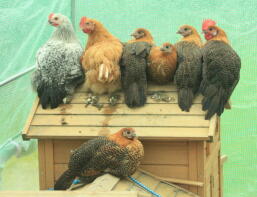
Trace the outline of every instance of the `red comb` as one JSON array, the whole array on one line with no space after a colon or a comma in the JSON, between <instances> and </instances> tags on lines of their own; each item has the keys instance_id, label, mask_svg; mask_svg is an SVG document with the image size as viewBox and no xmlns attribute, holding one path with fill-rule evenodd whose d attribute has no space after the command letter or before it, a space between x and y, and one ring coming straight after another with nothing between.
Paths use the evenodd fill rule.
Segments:
<instances>
[{"instance_id":1,"label":"red comb","mask_svg":"<svg viewBox=\"0 0 257 197\"><path fill-rule=\"evenodd\" d=\"M80 26L81 28L86 21L88 19L84 16L83 16L80 21Z\"/></svg>"},{"instance_id":2,"label":"red comb","mask_svg":"<svg viewBox=\"0 0 257 197\"><path fill-rule=\"evenodd\" d=\"M213 20L211 19L207 19L203 21L202 26L202 30L207 30L209 26L217 25L215 24L217 23Z\"/></svg>"},{"instance_id":3,"label":"red comb","mask_svg":"<svg viewBox=\"0 0 257 197\"><path fill-rule=\"evenodd\" d=\"M55 13L50 13L48 17L48 19L51 19L54 14Z\"/></svg>"}]
</instances>

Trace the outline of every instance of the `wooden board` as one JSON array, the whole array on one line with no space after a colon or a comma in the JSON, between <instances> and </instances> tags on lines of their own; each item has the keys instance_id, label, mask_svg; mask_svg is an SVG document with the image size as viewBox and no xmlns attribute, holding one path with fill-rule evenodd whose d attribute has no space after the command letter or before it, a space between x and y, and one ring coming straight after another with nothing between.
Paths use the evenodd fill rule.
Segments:
<instances>
[{"instance_id":1,"label":"wooden board","mask_svg":"<svg viewBox=\"0 0 257 197\"><path fill-rule=\"evenodd\" d=\"M121 97L117 105L112 107L108 105L108 96L105 95L100 97L100 101L105 106L100 110L93 106L89 106L85 107L85 101L87 94L83 87L77 90L71 104L62 105L55 109L42 109L41 105L35 105L24 129L23 136L26 139L32 138L45 139L89 139L101 135L107 135L116 131L123 127L131 127L136 128L139 138L149 140L153 139L160 140L208 140L212 139L212 127L215 123L216 119L210 123L210 121L204 119L204 113L201 109L201 101L202 97L198 95L194 100L190 112L182 112L178 106L177 101L177 94L175 86L171 84L164 86L149 85L147 104L144 107L132 109L127 107L124 103L124 99L122 93L118 93ZM168 103L163 101L159 102L150 97L155 91L170 96L171 102Z\"/></svg>"},{"instance_id":2,"label":"wooden board","mask_svg":"<svg viewBox=\"0 0 257 197\"><path fill-rule=\"evenodd\" d=\"M115 191L105 192L101 192L77 191L32 191L2 191L4 192L0 192L0 196L3 197L83 197L81 196L86 197L140 197L137 192L133 191L122 191L117 192Z\"/></svg>"}]
</instances>

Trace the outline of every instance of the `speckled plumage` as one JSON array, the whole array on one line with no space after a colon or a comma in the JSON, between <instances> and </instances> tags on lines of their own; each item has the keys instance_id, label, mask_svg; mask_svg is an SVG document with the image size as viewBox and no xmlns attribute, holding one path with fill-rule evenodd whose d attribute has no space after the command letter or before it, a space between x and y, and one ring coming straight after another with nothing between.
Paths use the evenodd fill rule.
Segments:
<instances>
[{"instance_id":1,"label":"speckled plumage","mask_svg":"<svg viewBox=\"0 0 257 197\"><path fill-rule=\"evenodd\" d=\"M222 41L213 40L206 43L202 50L203 56L203 79L200 89L204 97L202 102L203 106L203 110L209 110L204 118L209 119L216 113L220 116L224 110L224 106L227 102L239 80L240 74L241 62L240 58L230 45Z\"/></svg>"},{"instance_id":2,"label":"speckled plumage","mask_svg":"<svg viewBox=\"0 0 257 197\"><path fill-rule=\"evenodd\" d=\"M202 66L202 56L201 49L199 46L192 42L185 41L181 41L174 45L176 46L178 58L178 63L177 67L178 67L175 74L174 81L177 87L178 91L178 103L180 108L184 111L189 111L190 108L192 104L194 96L197 92L199 88L201 82Z\"/></svg>"},{"instance_id":3,"label":"speckled plumage","mask_svg":"<svg viewBox=\"0 0 257 197\"><path fill-rule=\"evenodd\" d=\"M124 44L123 52L120 65L121 65L121 75L122 85L125 96L125 103L130 107L137 107L142 106L146 103L147 80L147 59L152 45L146 42L135 42L129 43Z\"/></svg>"},{"instance_id":4,"label":"speckled plumage","mask_svg":"<svg viewBox=\"0 0 257 197\"><path fill-rule=\"evenodd\" d=\"M80 84L84 81L84 73L81 66L79 62L80 57L83 52L83 50L77 38L73 29L72 25L67 17L60 14L55 14L60 18L62 18L64 22L56 29L51 37L38 51L36 57L36 70L33 74L32 80L32 84L34 88L37 92L41 103L43 108L47 108L48 104L52 108L56 108L59 104L63 102L63 99L72 95L76 86Z\"/></svg>"},{"instance_id":5,"label":"speckled plumage","mask_svg":"<svg viewBox=\"0 0 257 197\"><path fill-rule=\"evenodd\" d=\"M69 163L68 168L59 178L54 186L55 190L64 190L69 188L76 176L87 183L92 182L96 178L101 175L105 173L109 173L118 177L125 177L131 175L135 172L139 165L144 153L143 147L140 141L135 138L130 140L127 139L128 144L120 137L116 137L117 133L109 137L98 137L87 142L83 144L72 153Z\"/></svg>"}]
</instances>

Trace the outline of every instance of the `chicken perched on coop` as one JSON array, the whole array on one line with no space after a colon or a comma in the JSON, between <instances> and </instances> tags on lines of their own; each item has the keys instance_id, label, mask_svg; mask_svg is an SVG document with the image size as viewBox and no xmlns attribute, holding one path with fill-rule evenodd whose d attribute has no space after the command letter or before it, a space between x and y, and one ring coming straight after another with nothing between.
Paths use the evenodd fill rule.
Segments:
<instances>
[{"instance_id":1,"label":"chicken perched on coop","mask_svg":"<svg viewBox=\"0 0 257 197\"><path fill-rule=\"evenodd\" d=\"M128 107L139 107L144 105L146 101L147 87L147 64L148 58L153 42L151 34L147 30L140 28L140 32L144 30L147 34L146 33L139 39L137 39L137 33L131 34L135 37L135 41L127 43L124 43L123 52L120 64L121 72L122 85L125 96L125 102ZM152 39L144 39L144 36L151 38ZM138 30L134 31L138 33Z\"/></svg>"},{"instance_id":2,"label":"chicken perched on coop","mask_svg":"<svg viewBox=\"0 0 257 197\"><path fill-rule=\"evenodd\" d=\"M205 37L207 41L202 50L203 54L203 80L200 87L200 90L204 97L202 101L202 105L203 110L207 110L206 114L205 119L210 119L215 113L219 116L223 113L224 107L228 101L228 100L237 84L239 80L240 76L241 61L240 58L230 45L226 34L223 29L217 26L213 25L209 26L205 21L203 24L203 30Z\"/></svg>"},{"instance_id":3,"label":"chicken perched on coop","mask_svg":"<svg viewBox=\"0 0 257 197\"><path fill-rule=\"evenodd\" d=\"M68 170L65 171L59 178L56 183L54 187L55 190L65 190L70 187L75 177L79 177L80 180L86 184L93 181L97 177L107 173L120 177L125 177L133 174L137 169L144 154L143 146L136 136L135 130L131 128L123 128L117 132L107 137L98 137L87 142L83 144L72 153L68 166Z\"/></svg>"},{"instance_id":4,"label":"chicken perched on coop","mask_svg":"<svg viewBox=\"0 0 257 197\"><path fill-rule=\"evenodd\" d=\"M147 29L142 28L138 28L130 35L134 38L130 40L129 39L128 43L141 42L146 42L150 44L154 44L154 42L153 38L151 34Z\"/></svg>"},{"instance_id":5,"label":"chicken perched on coop","mask_svg":"<svg viewBox=\"0 0 257 197\"><path fill-rule=\"evenodd\" d=\"M161 48L156 46L151 49L149 57L149 62L147 71L148 75L148 78L152 81L159 84L165 84L169 82L173 79L174 74L176 70L177 62L177 54L176 49L172 44L168 43L164 43Z\"/></svg>"},{"instance_id":6,"label":"chicken perched on coop","mask_svg":"<svg viewBox=\"0 0 257 197\"><path fill-rule=\"evenodd\" d=\"M55 14L53 13L49 15L48 20L49 24L57 28L49 39L38 51L36 57L36 70L33 74L32 79L32 83L33 87L37 92L41 103L44 110L49 104L52 108L56 108L62 102L66 103L70 102L75 89L79 84L83 83L84 79L84 73L81 66L79 62L80 57L83 52L83 50L75 34L74 30L70 21L67 17L61 14Z\"/></svg>"},{"instance_id":7,"label":"chicken perched on coop","mask_svg":"<svg viewBox=\"0 0 257 197\"><path fill-rule=\"evenodd\" d=\"M85 85L87 90L91 91L96 94L112 93L119 89L121 85L120 82L120 71L119 62L121 57L122 51L122 45L120 41L110 33L108 31L98 20L82 17L80 23L80 27L84 33L88 34L88 40L86 46L85 51L81 59L81 61L86 73L86 81Z\"/></svg>"},{"instance_id":8,"label":"chicken perched on coop","mask_svg":"<svg viewBox=\"0 0 257 197\"><path fill-rule=\"evenodd\" d=\"M177 69L174 77L174 81L177 87L178 93L178 104L182 111L189 111L193 101L195 95L198 91L200 86L201 81L202 67L202 59L201 48L202 44L201 39L198 33L194 27L188 25L184 25L180 27L177 33L182 35L184 37L179 42L175 44L177 51L177 57L178 55L177 64Z\"/></svg>"}]
</instances>

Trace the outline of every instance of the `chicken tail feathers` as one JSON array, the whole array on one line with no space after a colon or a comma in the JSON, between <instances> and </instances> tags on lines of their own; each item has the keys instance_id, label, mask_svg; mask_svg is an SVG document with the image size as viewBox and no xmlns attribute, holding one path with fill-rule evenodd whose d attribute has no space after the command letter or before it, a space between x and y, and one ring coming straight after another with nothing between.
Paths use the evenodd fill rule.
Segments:
<instances>
[{"instance_id":1,"label":"chicken tail feathers","mask_svg":"<svg viewBox=\"0 0 257 197\"><path fill-rule=\"evenodd\" d=\"M178 101L179 107L180 107L182 111L186 111L189 112L191 106L193 101L194 95L192 88L183 88L178 90Z\"/></svg>"},{"instance_id":2,"label":"chicken tail feathers","mask_svg":"<svg viewBox=\"0 0 257 197\"><path fill-rule=\"evenodd\" d=\"M46 109L49 104L52 109L58 107L58 105L62 103L63 102L63 98L65 98L66 94L66 92L64 86L54 87L56 86L47 86L44 84L42 84L38 86L37 91L38 95L40 99L40 103L41 103L43 109Z\"/></svg>"},{"instance_id":3,"label":"chicken tail feathers","mask_svg":"<svg viewBox=\"0 0 257 197\"><path fill-rule=\"evenodd\" d=\"M213 85L211 85L206 88L206 90L205 95L202 101L202 109L204 110L208 110L205 116L205 119L208 120L216 113L219 116L223 113L225 105L227 102L229 98L229 96L228 92L224 89L222 87L218 88Z\"/></svg>"},{"instance_id":4,"label":"chicken tail feathers","mask_svg":"<svg viewBox=\"0 0 257 197\"><path fill-rule=\"evenodd\" d=\"M139 107L144 105L146 101L145 88L143 87L141 87L135 82L131 84L125 92L125 103L130 107Z\"/></svg>"},{"instance_id":5,"label":"chicken tail feathers","mask_svg":"<svg viewBox=\"0 0 257 197\"><path fill-rule=\"evenodd\" d=\"M74 180L76 176L77 175L73 174L69 169L65 171L59 178L56 182L54 186L54 190L65 190L69 188L72 184L73 180Z\"/></svg>"}]
</instances>

